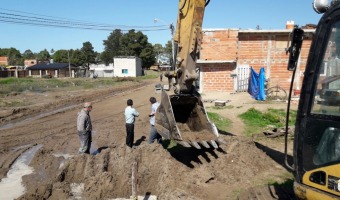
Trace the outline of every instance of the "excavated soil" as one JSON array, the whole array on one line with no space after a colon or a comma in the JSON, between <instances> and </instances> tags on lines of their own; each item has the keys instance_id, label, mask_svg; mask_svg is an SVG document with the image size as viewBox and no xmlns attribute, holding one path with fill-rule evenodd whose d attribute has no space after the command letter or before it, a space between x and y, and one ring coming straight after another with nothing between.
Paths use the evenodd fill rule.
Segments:
<instances>
[{"instance_id":1,"label":"excavated soil","mask_svg":"<svg viewBox=\"0 0 340 200\"><path fill-rule=\"evenodd\" d=\"M132 83L116 88L84 91L67 96L69 93L49 94L42 96L32 95L39 104L34 106L18 108L2 112L0 132L0 179L4 179L15 160L24 152L35 145L42 145L35 155L30 165L35 171L31 174L23 176L23 182L27 192L17 199L104 199L127 198L131 196L132 181L131 180L133 163L137 162L138 194L143 196L154 195L163 200L190 199L195 200L202 199L237 199L240 194L255 186L264 185L270 181L282 181L288 175L284 165L282 150L283 146L282 141L276 140L257 142L243 136L244 125L237 119L237 115L252 104L245 103L242 109L237 105L232 109L218 110L218 113L231 119L233 123L228 132L220 132L220 137L226 141L225 145L220 145L218 149L200 149L179 147L166 149L167 141L162 144L147 144L149 133L149 115L151 108L148 97L153 96L160 100L160 94L155 92L154 87L156 80L136 84ZM96 155L84 155L78 154L79 140L76 130L76 117L83 101L94 101L92 113L93 135L92 151ZM135 148L131 149L125 146L125 129L124 110L128 98L134 99L134 106L140 114L135 124ZM248 98L252 102L251 98L244 94L240 94L240 99ZM8 98L23 98L19 94ZM235 99L230 102L241 103ZM67 109L59 109L68 105ZM237 98L235 94L232 98ZM270 107L274 105L264 105Z\"/></svg>"}]
</instances>

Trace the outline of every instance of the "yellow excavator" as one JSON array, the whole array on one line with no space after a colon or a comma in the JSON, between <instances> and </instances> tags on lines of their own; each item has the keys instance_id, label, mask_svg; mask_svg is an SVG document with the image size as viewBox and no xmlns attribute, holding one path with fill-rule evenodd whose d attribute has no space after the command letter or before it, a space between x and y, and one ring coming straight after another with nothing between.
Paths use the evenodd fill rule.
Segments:
<instances>
[{"instance_id":1,"label":"yellow excavator","mask_svg":"<svg viewBox=\"0 0 340 200\"><path fill-rule=\"evenodd\" d=\"M295 196L300 199L319 200L331 200L340 199L340 1L336 0L329 2L326 0L314 0L313 5L315 11L323 14L317 26L310 49L301 90L295 129L293 155L293 164L289 164L287 160L287 132L285 140L286 165L294 172L294 188ZM304 31L300 27L295 27L292 32L291 45L288 50L290 54L288 66L288 70L293 71L293 78L295 75L295 71L299 56L300 50L304 35ZM289 108L289 103L287 109L286 130L288 130ZM290 94L294 80L292 79Z\"/></svg>"},{"instance_id":2,"label":"yellow excavator","mask_svg":"<svg viewBox=\"0 0 340 200\"><path fill-rule=\"evenodd\" d=\"M176 28L176 32L173 39L174 56L174 60L171 71L168 71L163 75L168 78L168 85L164 86L161 95L161 103L157 111L156 118L156 122L155 126L158 132L166 139L173 140L185 147L193 147L198 149L205 148L218 148L219 143L220 144L225 142L218 137L218 131L215 125L210 121L208 117L200 95L197 91L195 84L199 76L196 70L196 62L199 57L202 35L202 25L205 8L209 3L210 0L180 0L179 2L177 23Z\"/></svg>"}]
</instances>

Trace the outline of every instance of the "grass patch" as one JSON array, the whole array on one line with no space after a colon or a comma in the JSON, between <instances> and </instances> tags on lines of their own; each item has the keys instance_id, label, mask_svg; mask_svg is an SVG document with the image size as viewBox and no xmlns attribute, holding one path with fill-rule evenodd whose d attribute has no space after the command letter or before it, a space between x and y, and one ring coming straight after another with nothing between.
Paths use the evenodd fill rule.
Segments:
<instances>
[{"instance_id":1,"label":"grass patch","mask_svg":"<svg viewBox=\"0 0 340 200\"><path fill-rule=\"evenodd\" d=\"M216 113L209 112L207 113L210 120L216 125L218 129L223 131L227 131L227 130L230 126L231 125L231 121L228 119L222 117Z\"/></svg>"},{"instance_id":2,"label":"grass patch","mask_svg":"<svg viewBox=\"0 0 340 200\"><path fill-rule=\"evenodd\" d=\"M266 112L262 112L253 108L252 108L240 115L241 120L242 119L246 126L246 135L248 136L252 136L252 135L260 132L264 129L270 125L271 126L276 128L280 128L285 126L286 116L286 111L282 109L275 109L269 108ZM291 110L290 113L289 125L293 125L295 124L296 112Z\"/></svg>"},{"instance_id":3,"label":"grass patch","mask_svg":"<svg viewBox=\"0 0 340 200\"><path fill-rule=\"evenodd\" d=\"M288 173L285 173L279 176L278 178L279 178L283 181L276 181L272 179L268 180L267 181L268 185L271 185L275 187L285 188L291 190L293 190L294 184L294 179L293 174L286 172Z\"/></svg>"},{"instance_id":4,"label":"grass patch","mask_svg":"<svg viewBox=\"0 0 340 200\"><path fill-rule=\"evenodd\" d=\"M30 104L25 101L21 100L9 101L5 101L0 99L0 107L14 107L27 106Z\"/></svg>"},{"instance_id":5,"label":"grass patch","mask_svg":"<svg viewBox=\"0 0 340 200\"><path fill-rule=\"evenodd\" d=\"M146 70L145 74L146 75L137 77L138 80L150 79L159 78L161 72L152 70Z\"/></svg>"},{"instance_id":6,"label":"grass patch","mask_svg":"<svg viewBox=\"0 0 340 200\"><path fill-rule=\"evenodd\" d=\"M6 95L14 92L19 93L26 91L37 92L42 93L48 91L54 91L64 89L71 90L86 89L101 88L110 87L114 86L121 85L128 82L138 82L142 79L147 79L151 77L155 77L157 75L151 75L142 78L128 77L101 78L94 79L86 78L47 78L49 79L41 78L0 78L0 95Z\"/></svg>"}]
</instances>

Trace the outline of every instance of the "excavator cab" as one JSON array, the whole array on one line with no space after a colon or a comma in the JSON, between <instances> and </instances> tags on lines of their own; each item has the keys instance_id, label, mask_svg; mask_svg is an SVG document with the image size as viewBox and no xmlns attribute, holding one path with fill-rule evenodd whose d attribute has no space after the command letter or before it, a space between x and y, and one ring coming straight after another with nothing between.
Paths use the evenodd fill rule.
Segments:
<instances>
[{"instance_id":1,"label":"excavator cab","mask_svg":"<svg viewBox=\"0 0 340 200\"><path fill-rule=\"evenodd\" d=\"M286 153L286 165L294 172L294 190L295 194L298 199L323 199L327 200L340 198L340 106L340 98L336 99L340 94L340 2L337 0L330 2L323 0L315 0L313 6L318 13L325 12L317 26L309 53L302 86L296 120L294 137L293 160L294 164L288 164L287 159L287 132L285 137L286 141L285 151ZM294 78L296 61L299 55L292 51L288 69L293 70L292 80L289 97L290 100ZM301 46L303 31L298 29L296 37L292 39L291 51L296 47ZM288 118L290 101L288 105L286 121L290 119ZM286 122L286 131L289 124Z\"/></svg>"}]
</instances>

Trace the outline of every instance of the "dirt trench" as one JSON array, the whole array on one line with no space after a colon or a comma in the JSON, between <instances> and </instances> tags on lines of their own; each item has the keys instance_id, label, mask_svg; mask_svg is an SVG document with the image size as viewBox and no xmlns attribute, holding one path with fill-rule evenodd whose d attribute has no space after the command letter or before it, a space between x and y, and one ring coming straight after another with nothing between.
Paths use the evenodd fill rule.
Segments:
<instances>
[{"instance_id":1,"label":"dirt trench","mask_svg":"<svg viewBox=\"0 0 340 200\"><path fill-rule=\"evenodd\" d=\"M269 156L250 139L229 132L219 135L228 143L216 149L175 148L166 150L159 144L146 144L149 136L149 116L150 109L149 97L154 96L160 100L160 94L154 92L154 82L141 87L131 86L131 89L125 89L116 94L95 100L91 114L93 125L93 151L97 151L97 155L81 155L77 153L79 146L79 139L76 133L76 115L81 107L81 102L96 99L92 96L82 98L76 101L80 106L37 119L22 121L0 131L0 178L3 179L17 157L25 150L36 144L42 145L29 165L35 170L32 174L23 176L23 181L27 192L17 199L101 199L129 198L131 194L131 167L133 162L138 161L138 195L155 195L160 199L237 199L238 195L249 188L266 183L269 179L280 181L286 171L283 164ZM135 149L131 149L125 146L125 130L124 109L128 98L134 99L134 106L140 114L135 126Z\"/></svg>"}]
</instances>

